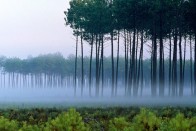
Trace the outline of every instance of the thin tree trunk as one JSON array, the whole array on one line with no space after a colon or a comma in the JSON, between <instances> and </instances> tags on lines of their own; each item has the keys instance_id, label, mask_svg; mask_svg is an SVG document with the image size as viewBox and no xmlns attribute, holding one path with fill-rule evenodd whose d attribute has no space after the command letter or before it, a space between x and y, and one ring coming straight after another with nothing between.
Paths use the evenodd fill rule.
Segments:
<instances>
[{"instance_id":1,"label":"thin tree trunk","mask_svg":"<svg viewBox=\"0 0 196 131\"><path fill-rule=\"evenodd\" d=\"M124 59L125 63L124 61L125 65L124 64L125 68L125 72L124 74L125 76L124 75L125 82L124 80L125 84L124 83L125 87L125 95L127 92L127 42L128 44L127 39L126 30L124 30L124 48L125 50L124 55L125 55Z\"/></svg>"},{"instance_id":2,"label":"thin tree trunk","mask_svg":"<svg viewBox=\"0 0 196 131\"><path fill-rule=\"evenodd\" d=\"M186 34L184 37L185 44L184 45L184 54L183 58L184 56L183 61L183 74L182 78L183 76L183 80L182 83L184 89L184 83L185 79L184 81L185 77L185 68L186 64L185 66L186 58L186 44L187 46Z\"/></svg>"},{"instance_id":3,"label":"thin tree trunk","mask_svg":"<svg viewBox=\"0 0 196 131\"><path fill-rule=\"evenodd\" d=\"M140 58L138 62L138 54L139 40L139 31L137 31L136 36L137 40L136 41L136 51L135 62L136 60L135 65L136 63L135 68L136 73L135 84L135 91L134 92L136 93L134 93L136 97L138 94L138 90L139 82L138 84L139 80L140 72L140 67L141 63L140 62ZM138 64L139 61L139 66Z\"/></svg>"},{"instance_id":4,"label":"thin tree trunk","mask_svg":"<svg viewBox=\"0 0 196 131\"><path fill-rule=\"evenodd\" d=\"M163 72L164 74L163 69L164 68L163 65L164 67L163 62L163 50L164 46L163 48L163 43L162 28L162 20L163 22L162 17L162 0L161 1L161 6L160 17L160 21L159 25L160 23L159 27L160 25L159 29L160 27L159 32L160 47L159 58L160 56L159 61L159 96L162 97L164 96L164 83L163 78L164 80L163 76Z\"/></svg>"},{"instance_id":5,"label":"thin tree trunk","mask_svg":"<svg viewBox=\"0 0 196 131\"><path fill-rule=\"evenodd\" d=\"M141 52L140 53L141 57L140 55L141 59L140 57L141 61L141 81L140 79L141 83L141 91L140 95L142 96L143 90L143 54L144 40L144 34L142 29L141 36Z\"/></svg>"},{"instance_id":6,"label":"thin tree trunk","mask_svg":"<svg viewBox=\"0 0 196 131\"><path fill-rule=\"evenodd\" d=\"M99 80L98 82L99 78L98 80L99 73L98 75L99 69L99 54L98 47L99 49L98 44L98 39L96 34L96 86L95 93L97 98L98 96Z\"/></svg>"},{"instance_id":7,"label":"thin tree trunk","mask_svg":"<svg viewBox=\"0 0 196 131\"><path fill-rule=\"evenodd\" d=\"M196 28L195 30L195 41L194 54L194 96L196 96Z\"/></svg>"},{"instance_id":8,"label":"thin tree trunk","mask_svg":"<svg viewBox=\"0 0 196 131\"><path fill-rule=\"evenodd\" d=\"M74 80L74 96L76 96L77 80L77 61L78 57L77 59L78 49L78 34L76 37L76 50L75 63L75 67Z\"/></svg>"},{"instance_id":9,"label":"thin tree trunk","mask_svg":"<svg viewBox=\"0 0 196 131\"><path fill-rule=\"evenodd\" d=\"M92 59L93 51L93 47L94 35L92 34L91 46L90 59L90 65L89 78L89 95L91 98L91 94L92 82Z\"/></svg>"},{"instance_id":10,"label":"thin tree trunk","mask_svg":"<svg viewBox=\"0 0 196 131\"><path fill-rule=\"evenodd\" d=\"M135 46L136 42L136 32L135 23L135 19L134 21L134 26L133 37L132 52L132 61L131 65L132 63L131 70L131 78L133 78L129 81L131 82L129 89L130 87L129 91L129 95L131 95L131 86L135 87L133 86L135 86L135 82L136 78L135 80L136 73L135 68L136 65L135 62L136 62L135 58L136 54L135 56L136 51L135 47L136 49L136 44ZM135 88L133 88L133 95L136 95Z\"/></svg>"},{"instance_id":11,"label":"thin tree trunk","mask_svg":"<svg viewBox=\"0 0 196 131\"><path fill-rule=\"evenodd\" d=\"M169 32L169 76L168 80L169 78L168 82L169 81L168 85L169 91L169 97L171 94L171 82L172 76L171 78L172 70L171 66L172 64L172 59L171 61L172 58L171 53L172 55L171 51L172 53L172 46L171 35Z\"/></svg>"},{"instance_id":12,"label":"thin tree trunk","mask_svg":"<svg viewBox=\"0 0 196 131\"><path fill-rule=\"evenodd\" d=\"M128 85L127 85L130 89L130 91L132 87L131 83L132 85L132 73L131 75L132 71L132 34L130 30L130 41L129 45L130 43L129 56L130 54L129 61L129 67L128 74L129 72L128 77L127 79L130 80L128 81Z\"/></svg>"},{"instance_id":13,"label":"thin tree trunk","mask_svg":"<svg viewBox=\"0 0 196 131\"><path fill-rule=\"evenodd\" d=\"M98 86L97 91L97 96L99 96L100 90L100 82L101 78L100 80L101 74L101 63L102 65L101 60L101 53L100 52L102 47L101 46L101 35L99 35L98 49L98 76L97 77L98 81L98 85L97 88Z\"/></svg>"},{"instance_id":14,"label":"thin tree trunk","mask_svg":"<svg viewBox=\"0 0 196 131\"><path fill-rule=\"evenodd\" d=\"M193 59L192 56L192 37L190 34L190 80L191 92L192 96L194 94L193 83L193 71L192 62L193 64L192 59Z\"/></svg>"},{"instance_id":15,"label":"thin tree trunk","mask_svg":"<svg viewBox=\"0 0 196 131\"><path fill-rule=\"evenodd\" d=\"M114 80L114 55L113 50L114 52L113 45L114 47L113 42L113 30L111 33L111 54L112 68L112 94L111 94L113 98L114 94L114 83L115 85Z\"/></svg>"},{"instance_id":16,"label":"thin tree trunk","mask_svg":"<svg viewBox=\"0 0 196 131\"><path fill-rule=\"evenodd\" d=\"M152 87L151 92L153 97L157 96L156 95L157 89L156 91L157 86L156 88L157 84L157 42L156 27L156 22L154 22L153 37L153 44L152 42L153 46L152 44L153 49L152 54L153 52L152 61Z\"/></svg>"},{"instance_id":17,"label":"thin tree trunk","mask_svg":"<svg viewBox=\"0 0 196 131\"><path fill-rule=\"evenodd\" d=\"M180 31L179 40L179 53L180 67L180 75L179 88L179 96L182 97L183 95L183 69L182 56L182 47L181 43L182 39L181 33Z\"/></svg>"},{"instance_id":18,"label":"thin tree trunk","mask_svg":"<svg viewBox=\"0 0 196 131\"><path fill-rule=\"evenodd\" d=\"M81 34L81 53L82 59L81 57L82 67L82 74L81 78L82 76L81 81L81 96L83 96L83 92L84 80L84 59L83 55L84 57L83 52L83 39L82 35L84 34Z\"/></svg>"},{"instance_id":19,"label":"thin tree trunk","mask_svg":"<svg viewBox=\"0 0 196 131\"><path fill-rule=\"evenodd\" d=\"M172 75L172 87L173 91L172 89L172 95L173 97L177 95L177 31L175 28L174 33L174 43L173 56L173 60Z\"/></svg>"},{"instance_id":20,"label":"thin tree trunk","mask_svg":"<svg viewBox=\"0 0 196 131\"><path fill-rule=\"evenodd\" d=\"M118 75L119 61L119 52L120 38L120 33L118 29L117 40L117 61L116 66L117 64L116 69L116 79L115 83L116 81L115 86L115 96L117 96L117 92L118 82Z\"/></svg>"},{"instance_id":21,"label":"thin tree trunk","mask_svg":"<svg viewBox=\"0 0 196 131\"><path fill-rule=\"evenodd\" d=\"M101 68L102 66L101 70L102 74L101 72L102 76L101 75L102 81L101 79L102 82L101 89L102 87L101 92L101 94L103 98L104 84L104 46L103 33L101 36Z\"/></svg>"},{"instance_id":22,"label":"thin tree trunk","mask_svg":"<svg viewBox=\"0 0 196 131\"><path fill-rule=\"evenodd\" d=\"M126 49L127 47L126 52L126 85L128 88L128 78L129 72L128 74L129 70L128 68L129 66L129 48L131 44L129 43L131 43L129 39L129 35L130 31L127 31L127 36L126 34L127 38L126 37L127 41L127 44ZM131 57L131 56L130 55L130 57Z\"/></svg>"}]
</instances>

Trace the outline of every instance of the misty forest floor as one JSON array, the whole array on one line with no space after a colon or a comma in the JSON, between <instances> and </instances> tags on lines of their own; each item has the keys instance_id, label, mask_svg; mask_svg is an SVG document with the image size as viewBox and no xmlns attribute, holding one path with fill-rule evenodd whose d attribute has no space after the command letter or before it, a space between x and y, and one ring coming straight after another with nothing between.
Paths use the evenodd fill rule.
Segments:
<instances>
[{"instance_id":1,"label":"misty forest floor","mask_svg":"<svg viewBox=\"0 0 196 131\"><path fill-rule=\"evenodd\" d=\"M59 131L64 130L81 130L102 131L106 131L108 130L115 131L127 130L125 131L138 130L191 130L196 131L196 107L150 107L144 107L134 106L132 107L107 107L97 108L99 107L91 108L87 107L69 108L24 108L0 109L0 130L23 130L33 131L46 130L55 130Z\"/></svg>"},{"instance_id":2,"label":"misty forest floor","mask_svg":"<svg viewBox=\"0 0 196 131\"><path fill-rule=\"evenodd\" d=\"M176 97L177 98L170 97L166 97L162 98L158 97L136 97L138 98L132 97L114 97L116 98L107 97L99 98L81 97L71 98L73 97L67 98L55 98L45 98L37 99L37 97L32 98L34 99L22 99L20 100L16 98L4 99L0 99L0 109L18 108L22 109L31 108L68 108L73 107L80 108L85 107L92 108L96 108L105 107L103 108L110 107L139 107L143 106L148 107L176 107L186 107L195 108L196 106L196 98L194 97L184 97L180 98Z\"/></svg>"}]
</instances>

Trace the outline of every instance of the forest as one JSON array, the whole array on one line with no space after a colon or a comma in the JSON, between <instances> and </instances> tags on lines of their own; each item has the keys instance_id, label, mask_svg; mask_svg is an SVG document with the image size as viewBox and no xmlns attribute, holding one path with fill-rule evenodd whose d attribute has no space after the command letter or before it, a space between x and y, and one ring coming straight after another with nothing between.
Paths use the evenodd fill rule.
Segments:
<instances>
[{"instance_id":1,"label":"forest","mask_svg":"<svg viewBox=\"0 0 196 131\"><path fill-rule=\"evenodd\" d=\"M71 29L74 39L74 43L68 43L69 36L64 35L67 43L64 43L74 47L74 52L68 56L63 56L64 52L56 53L44 54L45 50L37 56L29 56L26 58L0 56L0 131L113 131L196 131L196 23L196 0L69 0L69 7L62 9L61 15L62 25L65 30ZM29 0L25 5L25 1L19 0L14 5L13 1L1 0L0 3L1 8L7 4L6 15L0 10L0 15L1 19L12 18L7 20L13 25L11 32L4 29L2 34L0 31L0 39L4 37L9 38L14 40L12 47L16 47L17 42L30 43L35 39L39 47L34 49L41 49L41 46L49 49L58 46L61 48L60 44L55 43L55 39L60 42L59 37L54 35L64 36L62 32L57 27L58 17L49 17L53 15L58 16L56 11L60 12L59 0L47 1L49 0L36 1L33 7ZM27 33L17 33L17 18L29 19L31 27L25 25L24 27L28 29ZM53 21L55 26L50 28L50 24L42 25L38 21L38 17L45 22ZM48 47L44 46L45 40L49 38L41 35L41 30L49 36L56 37L48 40ZM10 17L9 13L13 13L19 11L16 17ZM46 10L47 6L49 8L58 8L58 10ZM14 48L18 55L21 48ZM19 8L29 9L21 12ZM49 16L42 12L43 10L50 14ZM0 20L0 25L6 26L7 22L2 24ZM14 33L15 37L10 37L10 33ZM1 50L5 49L2 43ZM52 41L54 45L49 45ZM31 17L24 18L27 15ZM16 35L22 36L22 39ZM42 10L40 12L39 5ZM65 48L65 52L69 50Z\"/></svg>"},{"instance_id":2,"label":"forest","mask_svg":"<svg viewBox=\"0 0 196 131\"><path fill-rule=\"evenodd\" d=\"M186 87L190 89L193 96L196 96L196 38L196 0L70 0L70 8L64 12L66 25L70 26L73 30L76 40L75 61L74 86L77 86L79 76L77 69L81 65L80 83L81 91L83 90L86 77L89 79L89 88L93 87L92 86L93 81L92 77L94 71L95 75L95 82L96 96L100 96L100 89L104 88L106 84L105 81L106 76L105 73L105 67L108 61L105 60L104 53L105 45L109 43L111 49L110 68L107 72L110 70L111 90L111 96L116 96L119 84L119 79L123 78L124 87L126 96L138 96L140 91L145 87L145 75L148 76L151 93L151 96L156 96L165 97L163 96L182 97L184 94ZM85 73L86 68L84 60L84 44L88 44L91 47L89 59L89 73L87 77ZM120 62L120 55L119 51L121 47L123 47L124 55L124 71L123 75L119 66ZM186 80L188 73L190 79L188 87ZM149 56L148 60L144 59L144 55ZM95 58L95 70L93 67L93 61ZM79 45L81 50L81 54L78 54ZM150 71L147 73L144 71L146 70ZM185 69L189 68L189 72L190 73ZM117 50L113 50L116 46ZM78 62L80 58L81 63Z\"/></svg>"},{"instance_id":3,"label":"forest","mask_svg":"<svg viewBox=\"0 0 196 131\"><path fill-rule=\"evenodd\" d=\"M42 55L35 57L30 57L26 59L12 58L0 57L1 74L0 75L0 84L2 87L17 88L35 88L33 87L42 88L59 88L61 87L66 88L70 88L68 87L74 88L73 83L74 85L74 76L75 70L73 66L75 63L75 56L71 55L67 58L65 58L59 53L52 54ZM104 57L104 88L101 88L100 95L103 96L104 89L105 88L111 88L112 84L111 77L112 72L110 69L111 65L111 61L110 57ZM188 95L193 95L193 75L191 72L191 60L185 60L186 65L184 69L184 86L190 89ZM124 57L119 57L118 66L119 69L118 74L118 84L117 91L124 89L123 96L126 95L126 90L124 90L125 84L125 68L124 70L125 62ZM143 88L149 89L151 85L151 80L149 76L151 71L150 64L150 59L146 59L142 61L144 66L143 73ZM84 82L85 80L84 87L88 89L88 96L95 94L91 90L89 86L89 70L90 64L89 66L90 57L84 57ZM91 77L92 83L90 84L94 87L96 86L96 71L95 73L96 65L96 58L92 58L92 72ZM82 70L81 66L77 66L77 88L81 86ZM169 61L168 58L165 62L165 70L164 74L167 76L169 75L167 71L169 68ZM139 95L145 94L144 90L140 90ZM78 61L78 64L81 65L81 61ZM178 66L180 64L178 60L177 62ZM166 81L169 81L168 78L165 78ZM166 82L167 86L170 83ZM119 95L118 91L116 95ZM82 57L77 57L80 59ZM179 69L177 71L179 74ZM116 57L113 58L116 59Z\"/></svg>"},{"instance_id":4,"label":"forest","mask_svg":"<svg viewBox=\"0 0 196 131\"><path fill-rule=\"evenodd\" d=\"M175 97L190 96L196 96L196 16L196 0L71 0L69 8L64 13L66 25L72 28L75 39L75 54L65 58L59 53L42 55L25 59L0 57L1 75L0 85L6 87L71 87L74 91L75 96L79 91L82 97L84 92L88 89L88 95L97 97L102 96L105 92L109 90L112 97L118 96L120 91L122 96L142 96L148 90L150 96L154 97L158 96L162 97L167 96ZM90 47L89 56L84 55L84 43ZM111 52L110 56L105 56L104 52Z\"/></svg>"}]
</instances>

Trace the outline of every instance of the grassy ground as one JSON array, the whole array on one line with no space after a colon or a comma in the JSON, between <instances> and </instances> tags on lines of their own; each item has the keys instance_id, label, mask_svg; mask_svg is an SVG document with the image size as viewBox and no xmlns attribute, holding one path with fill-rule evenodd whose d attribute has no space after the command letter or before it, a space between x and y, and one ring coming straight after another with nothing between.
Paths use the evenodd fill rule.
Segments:
<instances>
[{"instance_id":1,"label":"grassy ground","mask_svg":"<svg viewBox=\"0 0 196 131\"><path fill-rule=\"evenodd\" d=\"M80 129L96 131L104 130L114 130L118 131L125 130L129 131L134 130L167 130L171 129L180 130L196 130L196 107L140 107L136 106L130 107L121 107L115 106L117 107L102 107L88 108L90 107L83 108L79 107L74 109L66 108L24 108L0 109L0 130L4 130L4 127L9 127L8 131L14 129L27 131L46 130L55 130L59 131L64 130L69 130L66 128L70 127L70 129L74 128L76 131Z\"/></svg>"}]
</instances>

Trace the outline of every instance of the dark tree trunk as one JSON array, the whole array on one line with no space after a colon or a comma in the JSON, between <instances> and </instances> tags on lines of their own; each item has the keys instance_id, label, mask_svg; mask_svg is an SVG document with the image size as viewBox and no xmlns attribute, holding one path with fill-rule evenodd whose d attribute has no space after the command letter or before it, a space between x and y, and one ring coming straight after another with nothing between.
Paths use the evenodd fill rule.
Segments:
<instances>
[{"instance_id":1,"label":"dark tree trunk","mask_svg":"<svg viewBox=\"0 0 196 131\"><path fill-rule=\"evenodd\" d=\"M76 37L76 50L75 63L75 67L74 80L74 96L76 96L77 80L77 62L78 56L77 58L78 50L78 34Z\"/></svg>"},{"instance_id":2,"label":"dark tree trunk","mask_svg":"<svg viewBox=\"0 0 196 131\"><path fill-rule=\"evenodd\" d=\"M113 50L114 52L113 45L114 47L113 42L113 35L114 35L112 30L111 35L111 54L112 68L112 94L111 94L113 98L114 94L114 83L115 85L114 80L114 55Z\"/></svg>"},{"instance_id":3,"label":"dark tree trunk","mask_svg":"<svg viewBox=\"0 0 196 131\"><path fill-rule=\"evenodd\" d=\"M97 37L99 36L96 35L96 87L95 91L96 97L98 97L98 93L99 83L99 78L98 80L99 72L98 74L99 70L99 52L98 47L99 49L98 42L98 38Z\"/></svg>"},{"instance_id":4,"label":"dark tree trunk","mask_svg":"<svg viewBox=\"0 0 196 131\"><path fill-rule=\"evenodd\" d=\"M175 28L174 33L174 45L173 54L173 58L172 73L172 95L173 97L177 95L177 31Z\"/></svg>"},{"instance_id":5,"label":"dark tree trunk","mask_svg":"<svg viewBox=\"0 0 196 131\"><path fill-rule=\"evenodd\" d=\"M182 97L183 95L183 69L182 56L182 47L181 43L182 39L181 33L180 31L179 40L179 55L180 69L180 74L179 87L179 96Z\"/></svg>"},{"instance_id":6,"label":"dark tree trunk","mask_svg":"<svg viewBox=\"0 0 196 131\"><path fill-rule=\"evenodd\" d=\"M152 47L153 47L152 54L152 85L151 92L153 97L157 96L156 95L157 89L156 90L157 86L156 88L157 84L157 42L156 27L156 22L154 22L153 36L153 40Z\"/></svg>"},{"instance_id":7,"label":"dark tree trunk","mask_svg":"<svg viewBox=\"0 0 196 131\"><path fill-rule=\"evenodd\" d=\"M127 44L128 46L127 42L128 44L127 39L126 30L124 30L124 50L125 48L124 57L125 55L124 59L125 63L124 61L125 65L124 63L125 69L125 74L124 72L125 77L124 75L125 82L124 80L125 84L124 82L125 88L125 95L127 92L127 72L128 74L127 67Z\"/></svg>"},{"instance_id":8,"label":"dark tree trunk","mask_svg":"<svg viewBox=\"0 0 196 131\"><path fill-rule=\"evenodd\" d=\"M134 92L135 96L139 95L138 94L138 90L139 86L138 88L139 84L140 72L140 67L141 63L140 62L140 57L138 62L138 55L139 41L139 31L137 31L136 38L137 38L136 43L136 48L135 63L135 71L136 71L135 75L136 73L135 77L136 75L135 82L134 87L135 85Z\"/></svg>"},{"instance_id":9,"label":"dark tree trunk","mask_svg":"<svg viewBox=\"0 0 196 131\"><path fill-rule=\"evenodd\" d=\"M142 83L140 84L141 90L140 96L141 95L142 97L143 83L143 77L142 79L143 75L143 66L142 68L143 64L142 65L143 61L143 30L141 33L141 45L139 59L138 74L137 82L137 86L139 87L139 83ZM141 80L140 78L141 76Z\"/></svg>"},{"instance_id":10,"label":"dark tree trunk","mask_svg":"<svg viewBox=\"0 0 196 131\"><path fill-rule=\"evenodd\" d=\"M164 72L163 68L164 70L163 59L163 48L164 48L163 44L163 40L162 25L163 27L162 23L163 19L162 21L162 11L163 10L161 9L160 13L160 21L159 25L160 23L159 27L160 25L159 29L159 33L160 47L159 58L160 56L159 61L159 96L162 97L164 96ZM163 8L162 7L162 3L161 4L161 8ZM160 1L162 2L162 0Z\"/></svg>"},{"instance_id":11,"label":"dark tree trunk","mask_svg":"<svg viewBox=\"0 0 196 131\"><path fill-rule=\"evenodd\" d=\"M98 81L98 85L97 88L98 86L96 93L97 91L97 96L99 96L100 90L100 81L101 79L100 80L101 76L101 67L102 63L101 58L101 52L102 54L101 49L102 49L101 45L102 39L101 41L102 37L103 36L99 35L98 49L98 76L97 77Z\"/></svg>"},{"instance_id":12,"label":"dark tree trunk","mask_svg":"<svg viewBox=\"0 0 196 131\"><path fill-rule=\"evenodd\" d=\"M142 29L141 38L141 95L142 97L143 89L143 81L144 83L143 78L143 72L144 74L143 67L143 54L144 40L144 34Z\"/></svg>"},{"instance_id":13,"label":"dark tree trunk","mask_svg":"<svg viewBox=\"0 0 196 131\"><path fill-rule=\"evenodd\" d=\"M89 69L90 67L89 72L89 95L91 98L91 94L92 82L92 59L93 51L93 47L94 35L92 34L91 46L90 59L90 64Z\"/></svg>"},{"instance_id":14,"label":"dark tree trunk","mask_svg":"<svg viewBox=\"0 0 196 131\"><path fill-rule=\"evenodd\" d=\"M184 89L184 85L185 79L184 81L185 77L185 68L186 64L185 66L186 58L186 50L187 42L186 38L187 39L185 34L184 39L185 43L184 46L184 50L183 63L183 69L182 73L183 71L182 75L183 74L182 78L183 76L183 80L182 83Z\"/></svg>"},{"instance_id":15,"label":"dark tree trunk","mask_svg":"<svg viewBox=\"0 0 196 131\"><path fill-rule=\"evenodd\" d=\"M130 41L129 45L130 43L129 56L130 54L129 61L129 65L128 69L129 67L128 72L128 79L127 77L128 82L126 83L128 83L127 87L129 87L131 91L132 87L132 84L131 86L132 82L132 73L131 75L132 71L132 33L130 30L130 39L129 37Z\"/></svg>"},{"instance_id":16,"label":"dark tree trunk","mask_svg":"<svg viewBox=\"0 0 196 131\"><path fill-rule=\"evenodd\" d=\"M102 71L101 75L102 73L101 79L102 77L101 83L102 81L101 89L102 87L102 91L101 94L103 98L104 83L104 44L103 35L101 35L101 73Z\"/></svg>"},{"instance_id":17,"label":"dark tree trunk","mask_svg":"<svg viewBox=\"0 0 196 131\"><path fill-rule=\"evenodd\" d=\"M192 64L193 66L192 62L193 64L192 60L193 62L192 58L193 60L192 55L192 37L190 34L190 80L191 92L192 96L194 94L193 83L193 69Z\"/></svg>"},{"instance_id":18,"label":"dark tree trunk","mask_svg":"<svg viewBox=\"0 0 196 131\"><path fill-rule=\"evenodd\" d=\"M194 96L196 96L196 29L195 31L195 40L194 53Z\"/></svg>"},{"instance_id":19,"label":"dark tree trunk","mask_svg":"<svg viewBox=\"0 0 196 131\"><path fill-rule=\"evenodd\" d=\"M117 40L117 57L116 70L116 79L115 83L116 81L115 86L115 96L117 96L117 92L118 82L118 75L119 61L119 52L120 38L120 33L118 29Z\"/></svg>"},{"instance_id":20,"label":"dark tree trunk","mask_svg":"<svg viewBox=\"0 0 196 131\"><path fill-rule=\"evenodd\" d=\"M136 78L134 77L136 77L136 73L135 66L136 66L135 62L136 62L135 58L136 54L135 56L136 52L136 48L135 50L136 46L135 43L136 45L136 29L134 25L133 37L132 52L132 56L131 61L132 59L131 65L132 63L131 68L131 78L130 82L131 82L129 86L130 86L129 89L129 95L131 95L131 88L133 85L133 95L136 95L136 92L134 91L136 91L134 87L135 86L135 82Z\"/></svg>"},{"instance_id":21,"label":"dark tree trunk","mask_svg":"<svg viewBox=\"0 0 196 131\"><path fill-rule=\"evenodd\" d=\"M126 34L127 38L126 36L127 42L127 44L126 49L127 47L126 52L126 85L128 88L128 80L129 68L128 70L129 64L129 48L131 44L129 43L131 43L129 39L129 37L130 31L127 31L127 36Z\"/></svg>"},{"instance_id":22,"label":"dark tree trunk","mask_svg":"<svg viewBox=\"0 0 196 131\"><path fill-rule=\"evenodd\" d=\"M169 90L168 88L169 92L169 96L171 96L171 82L172 76L171 78L172 70L172 66L171 68L172 62L172 55L171 57L172 53L172 46L171 35L169 32L169 76L168 81L169 82L168 85Z\"/></svg>"},{"instance_id":23,"label":"dark tree trunk","mask_svg":"<svg viewBox=\"0 0 196 131\"><path fill-rule=\"evenodd\" d=\"M84 63L83 50L83 39L82 35L84 34L81 34L81 56L82 68L82 72L81 76L82 74L81 79L81 96L83 96L83 92L84 80Z\"/></svg>"}]
</instances>

